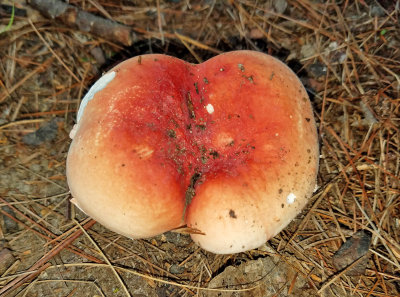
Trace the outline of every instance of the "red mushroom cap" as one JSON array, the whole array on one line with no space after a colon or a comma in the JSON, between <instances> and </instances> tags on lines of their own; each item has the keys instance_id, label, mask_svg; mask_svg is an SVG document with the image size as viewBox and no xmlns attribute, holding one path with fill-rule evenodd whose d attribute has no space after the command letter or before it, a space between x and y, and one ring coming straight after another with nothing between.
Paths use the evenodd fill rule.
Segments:
<instances>
[{"instance_id":1,"label":"red mushroom cap","mask_svg":"<svg viewBox=\"0 0 400 297\"><path fill-rule=\"evenodd\" d=\"M205 249L215 253L233 253L256 248L283 229L305 206L315 187L319 153L315 122L307 93L296 75L283 63L268 55L251 51L237 51L220 55L196 66L166 55L146 55L129 59L109 71L90 91L80 111L67 161L67 174L69 186L77 204L85 212L110 229L132 238L151 237L185 224L200 231L204 234L192 234L193 240Z\"/></svg>"}]
</instances>

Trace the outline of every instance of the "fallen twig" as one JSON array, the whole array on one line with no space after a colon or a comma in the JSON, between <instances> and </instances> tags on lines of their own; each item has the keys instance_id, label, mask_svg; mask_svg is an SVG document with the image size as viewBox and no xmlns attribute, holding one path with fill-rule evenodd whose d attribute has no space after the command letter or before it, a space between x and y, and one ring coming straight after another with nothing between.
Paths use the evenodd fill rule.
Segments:
<instances>
[{"instance_id":1,"label":"fallen twig","mask_svg":"<svg viewBox=\"0 0 400 297\"><path fill-rule=\"evenodd\" d=\"M135 34L130 27L118 23L101 17L96 16L59 0L29 0L28 3L34 8L41 12L45 16L52 19L56 19L61 21L69 27L76 28L84 32L89 32L108 40L117 43L127 46L131 45L135 39Z\"/></svg>"},{"instance_id":2,"label":"fallen twig","mask_svg":"<svg viewBox=\"0 0 400 297\"><path fill-rule=\"evenodd\" d=\"M55 256L60 253L63 249L67 247L75 241L78 237L82 235L82 230L76 230L69 238L63 241L57 245L46 254L32 266L26 272L35 271L33 270L43 271L40 268L44 266L50 260ZM24 283L32 278L32 275L21 275L0 289L0 296L4 295L19 287ZM88 221L83 227L86 230L93 226L97 222L93 220Z\"/></svg>"}]
</instances>

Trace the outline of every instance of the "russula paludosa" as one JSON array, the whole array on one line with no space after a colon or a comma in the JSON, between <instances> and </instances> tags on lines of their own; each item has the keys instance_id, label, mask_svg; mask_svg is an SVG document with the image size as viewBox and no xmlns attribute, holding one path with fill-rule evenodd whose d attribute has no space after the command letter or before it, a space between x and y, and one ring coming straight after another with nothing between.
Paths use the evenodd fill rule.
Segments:
<instances>
[{"instance_id":1,"label":"russula paludosa","mask_svg":"<svg viewBox=\"0 0 400 297\"><path fill-rule=\"evenodd\" d=\"M75 203L86 213L111 230L132 238L150 237L186 224L204 234L191 234L194 241L206 250L216 253L235 253L258 247L282 230L303 208L315 188L319 153L315 121L306 91L295 74L279 60L262 53L250 51L236 51L219 55L199 65L194 65L169 56L154 54L131 58L113 68L94 85L84 99L78 113L77 124L71 134L73 138L67 158L67 178Z\"/></svg>"}]
</instances>

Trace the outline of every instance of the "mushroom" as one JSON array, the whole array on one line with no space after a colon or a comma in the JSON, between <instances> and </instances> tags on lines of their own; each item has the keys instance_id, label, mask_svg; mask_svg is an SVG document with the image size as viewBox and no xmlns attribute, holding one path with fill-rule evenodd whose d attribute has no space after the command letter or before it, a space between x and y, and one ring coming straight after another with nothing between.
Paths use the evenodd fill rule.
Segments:
<instances>
[{"instance_id":1,"label":"mushroom","mask_svg":"<svg viewBox=\"0 0 400 297\"><path fill-rule=\"evenodd\" d=\"M307 93L296 75L284 64L271 56L253 51L235 51L219 55L201 64L194 65L166 55L151 54L132 58L114 67L93 86L80 107L67 160L67 179L74 201L84 212L112 230L131 238L151 237L183 225L199 230L191 235L192 239L204 249L219 254L236 253L259 247L286 227L306 205L315 188L319 153L316 126Z\"/></svg>"}]
</instances>

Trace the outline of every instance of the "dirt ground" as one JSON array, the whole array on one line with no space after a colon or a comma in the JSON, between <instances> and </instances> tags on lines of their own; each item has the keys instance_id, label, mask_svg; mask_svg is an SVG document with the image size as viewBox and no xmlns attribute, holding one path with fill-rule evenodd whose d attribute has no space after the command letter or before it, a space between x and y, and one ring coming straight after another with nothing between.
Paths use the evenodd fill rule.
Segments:
<instances>
[{"instance_id":1,"label":"dirt ground","mask_svg":"<svg viewBox=\"0 0 400 297\"><path fill-rule=\"evenodd\" d=\"M57 8L43 1L19 1L0 2L0 296L248 296L400 296L400 132L400 43L399 2L383 0L336 1L282 0L275 1L217 0L192 1L188 0L128 1L80 0L69 1L70 9L56 17ZM185 232L169 232L150 239L131 240L108 230L71 205L65 173L65 161L70 142L69 133L74 124L80 101L89 88L107 69L129 57L147 53L165 53L197 64L219 53L238 49L249 49L265 52L282 60L297 73L309 93L318 127L321 151L318 189L305 209L287 228L258 249L231 255L213 255L196 246ZM84 21L94 18L104 29L98 30ZM75 14L73 9L90 15Z\"/></svg>"}]
</instances>

